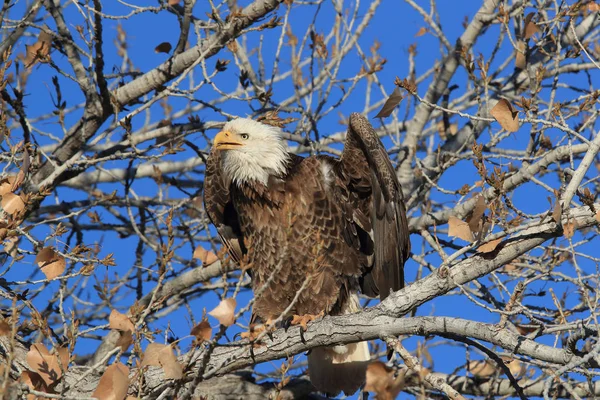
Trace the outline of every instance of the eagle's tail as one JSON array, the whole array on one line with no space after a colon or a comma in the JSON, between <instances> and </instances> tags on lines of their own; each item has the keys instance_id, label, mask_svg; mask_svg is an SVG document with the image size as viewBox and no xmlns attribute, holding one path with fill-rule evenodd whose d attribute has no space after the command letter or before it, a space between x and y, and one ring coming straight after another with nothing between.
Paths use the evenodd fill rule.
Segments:
<instances>
[{"instance_id":1,"label":"eagle's tail","mask_svg":"<svg viewBox=\"0 0 600 400\"><path fill-rule=\"evenodd\" d=\"M346 345L341 345L330 347L320 347L312 349L308 356L308 370L311 382L318 390L329 395L334 396L343 391L346 395L350 395L357 391L365 382L366 372L366 368L370 361L370 354L367 342L359 342ZM343 311L344 314L359 311L360 307L357 296L354 295L349 298L347 305Z\"/></svg>"}]
</instances>

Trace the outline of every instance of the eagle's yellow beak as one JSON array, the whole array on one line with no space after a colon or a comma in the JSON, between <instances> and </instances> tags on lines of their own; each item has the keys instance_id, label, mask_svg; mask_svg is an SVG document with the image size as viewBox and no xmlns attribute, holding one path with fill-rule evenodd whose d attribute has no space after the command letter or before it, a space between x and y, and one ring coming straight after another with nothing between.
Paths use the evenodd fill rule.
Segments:
<instances>
[{"instance_id":1,"label":"eagle's yellow beak","mask_svg":"<svg viewBox=\"0 0 600 400\"><path fill-rule=\"evenodd\" d=\"M228 150L238 148L244 144L234 137L234 135L227 131L220 131L215 137L213 141L213 146L218 150Z\"/></svg>"}]
</instances>

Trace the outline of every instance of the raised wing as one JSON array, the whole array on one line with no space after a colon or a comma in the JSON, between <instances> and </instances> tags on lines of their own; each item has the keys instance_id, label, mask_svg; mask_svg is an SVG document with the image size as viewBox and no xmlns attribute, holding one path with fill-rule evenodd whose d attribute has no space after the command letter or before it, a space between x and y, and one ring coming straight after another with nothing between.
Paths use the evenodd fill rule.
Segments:
<instances>
[{"instance_id":1,"label":"raised wing","mask_svg":"<svg viewBox=\"0 0 600 400\"><path fill-rule=\"evenodd\" d=\"M212 151L207 159L206 163L204 187L204 206L211 221L215 226L222 241L234 261L239 265L243 256L246 252L239 223L238 216L232 203L229 189L230 184L222 174L220 151Z\"/></svg>"},{"instance_id":2,"label":"raised wing","mask_svg":"<svg viewBox=\"0 0 600 400\"><path fill-rule=\"evenodd\" d=\"M349 180L348 190L355 193L353 217L354 222L370 234L373 242L373 247L371 268L364 272L361 284L362 292L370 296L379 295L382 300L392 291L400 290L404 285L404 265L410 254L409 233L402 190L386 150L368 120L359 114L353 113L350 117L350 123L343 153L341 159L342 167Z\"/></svg>"}]
</instances>

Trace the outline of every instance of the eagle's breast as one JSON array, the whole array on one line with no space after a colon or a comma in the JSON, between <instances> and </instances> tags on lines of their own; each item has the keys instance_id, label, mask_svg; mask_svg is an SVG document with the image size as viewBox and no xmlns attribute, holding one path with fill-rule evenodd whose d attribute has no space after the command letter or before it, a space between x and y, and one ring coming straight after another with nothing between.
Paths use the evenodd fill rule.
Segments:
<instances>
[{"instance_id":1,"label":"eagle's breast","mask_svg":"<svg viewBox=\"0 0 600 400\"><path fill-rule=\"evenodd\" d=\"M241 186L234 195L234 203L239 216L241 229L246 242L248 266L252 272L254 293L259 293L255 301L254 312L264 320L277 317L287 309L289 315L318 314L322 312L330 313L340 297L340 291L349 289L348 279L340 272L339 263L345 263L359 275L360 270L359 259L355 249L348 246L340 233L343 225L341 208L337 203L331 186L334 179L333 165L330 160L310 156L290 169L281 186L274 185L270 187Z\"/></svg>"}]
</instances>

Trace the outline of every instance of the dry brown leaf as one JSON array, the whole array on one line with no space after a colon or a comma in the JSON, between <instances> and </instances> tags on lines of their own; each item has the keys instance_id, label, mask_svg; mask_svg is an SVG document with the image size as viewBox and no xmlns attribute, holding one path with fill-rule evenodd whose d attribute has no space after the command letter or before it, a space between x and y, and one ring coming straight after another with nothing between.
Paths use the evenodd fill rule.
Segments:
<instances>
[{"instance_id":1,"label":"dry brown leaf","mask_svg":"<svg viewBox=\"0 0 600 400\"><path fill-rule=\"evenodd\" d=\"M25 149L24 147L23 156L23 162L19 172L18 173L13 184L11 188L11 192L13 192L18 189L18 187L22 184L25 179L27 172L28 174L30 163L30 157L26 147Z\"/></svg>"},{"instance_id":2,"label":"dry brown leaf","mask_svg":"<svg viewBox=\"0 0 600 400\"><path fill-rule=\"evenodd\" d=\"M509 357L501 357L503 361L510 371L513 376L513 377L518 378L522 377L525 373L526 372L526 368L522 365L520 361Z\"/></svg>"},{"instance_id":3,"label":"dry brown leaf","mask_svg":"<svg viewBox=\"0 0 600 400\"><path fill-rule=\"evenodd\" d=\"M592 3L588 3L588 11L592 12L596 12L600 11L600 4L599 4L595 2L590 2Z\"/></svg>"},{"instance_id":4,"label":"dry brown leaf","mask_svg":"<svg viewBox=\"0 0 600 400\"><path fill-rule=\"evenodd\" d=\"M199 342L205 341L209 341L212 336L212 329L207 319L203 319L200 323L193 327L190 334L196 337Z\"/></svg>"},{"instance_id":5,"label":"dry brown leaf","mask_svg":"<svg viewBox=\"0 0 600 400\"><path fill-rule=\"evenodd\" d=\"M515 132L519 129L518 112L514 110L513 106L505 99L500 99L496 105L492 108L491 113L494 118L499 122L503 129L509 132Z\"/></svg>"},{"instance_id":6,"label":"dry brown leaf","mask_svg":"<svg viewBox=\"0 0 600 400\"><path fill-rule=\"evenodd\" d=\"M39 251L35 259L35 262L45 275L47 279L53 279L61 275L64 271L66 267L66 262L63 256L55 252L52 247L46 247Z\"/></svg>"},{"instance_id":7,"label":"dry brown leaf","mask_svg":"<svg viewBox=\"0 0 600 400\"><path fill-rule=\"evenodd\" d=\"M9 192L10 193L5 193L2 197L1 205L5 212L11 215L15 214L15 213L23 211L25 207L25 204L20 196Z\"/></svg>"},{"instance_id":8,"label":"dry brown leaf","mask_svg":"<svg viewBox=\"0 0 600 400\"><path fill-rule=\"evenodd\" d=\"M490 362L482 360L476 361L470 361L467 367L468 371L469 371L475 376L482 378L488 377L493 375L496 371L496 365Z\"/></svg>"},{"instance_id":9,"label":"dry brown leaf","mask_svg":"<svg viewBox=\"0 0 600 400\"><path fill-rule=\"evenodd\" d=\"M202 197L196 197L188 203L188 208L185 209L184 214L191 218L197 218L202 214L198 211L202 209Z\"/></svg>"},{"instance_id":10,"label":"dry brown leaf","mask_svg":"<svg viewBox=\"0 0 600 400\"><path fill-rule=\"evenodd\" d=\"M560 223L562 216L562 208L559 199L557 198L554 209L553 208L552 216L553 220L557 223Z\"/></svg>"},{"instance_id":11,"label":"dry brown leaf","mask_svg":"<svg viewBox=\"0 0 600 400\"><path fill-rule=\"evenodd\" d=\"M157 343L150 343L144 352L142 360L142 366L160 366L160 361L159 363L160 355L160 351L167 346L166 345Z\"/></svg>"},{"instance_id":12,"label":"dry brown leaf","mask_svg":"<svg viewBox=\"0 0 600 400\"><path fill-rule=\"evenodd\" d=\"M235 314L236 300L233 298L228 298L221 301L218 306L208 313L208 314L217 319L219 323L227 327L231 326L235 320Z\"/></svg>"},{"instance_id":13,"label":"dry brown leaf","mask_svg":"<svg viewBox=\"0 0 600 400\"><path fill-rule=\"evenodd\" d=\"M5 239L4 244L4 251L10 255L11 257L15 258L18 254L17 249L18 251L18 244L20 240L20 236L13 236Z\"/></svg>"},{"instance_id":14,"label":"dry brown leaf","mask_svg":"<svg viewBox=\"0 0 600 400\"><path fill-rule=\"evenodd\" d=\"M528 335L539 330L541 328L538 326L528 326L519 324L515 324L515 327L519 333L520 334L524 336Z\"/></svg>"},{"instance_id":15,"label":"dry brown leaf","mask_svg":"<svg viewBox=\"0 0 600 400\"><path fill-rule=\"evenodd\" d=\"M20 374L19 382L26 384L30 388L37 391L41 392L48 393L48 389L44 381L40 376L40 375L34 372L25 370ZM35 400L39 398L35 395L31 394L27 394L27 400Z\"/></svg>"},{"instance_id":16,"label":"dry brown leaf","mask_svg":"<svg viewBox=\"0 0 600 400\"><path fill-rule=\"evenodd\" d=\"M417 33L416 32L415 37L419 37L425 35L427 32L428 34L428 29L425 27L421 27Z\"/></svg>"},{"instance_id":17,"label":"dry brown leaf","mask_svg":"<svg viewBox=\"0 0 600 400\"><path fill-rule=\"evenodd\" d=\"M12 175L5 178L0 181L0 196L2 196L12 191L12 185L13 187L15 180L16 182L16 175Z\"/></svg>"},{"instance_id":18,"label":"dry brown leaf","mask_svg":"<svg viewBox=\"0 0 600 400\"><path fill-rule=\"evenodd\" d=\"M419 369L418 374L419 380L420 382L424 382L426 377L431 373L431 370L427 368L423 367Z\"/></svg>"},{"instance_id":19,"label":"dry brown leaf","mask_svg":"<svg viewBox=\"0 0 600 400\"><path fill-rule=\"evenodd\" d=\"M169 0L168 3L171 7L172 6L176 5L180 3L180 0Z\"/></svg>"},{"instance_id":20,"label":"dry brown leaf","mask_svg":"<svg viewBox=\"0 0 600 400\"><path fill-rule=\"evenodd\" d=\"M51 35L41 30L37 42L32 45L26 45L26 55L24 61L25 66L28 68L34 65L38 61L46 61L49 55L51 47L52 39Z\"/></svg>"},{"instance_id":21,"label":"dry brown leaf","mask_svg":"<svg viewBox=\"0 0 600 400\"><path fill-rule=\"evenodd\" d=\"M576 229L578 225L576 221L569 221L568 223L564 224L563 229L563 233L566 238L572 238Z\"/></svg>"},{"instance_id":22,"label":"dry brown leaf","mask_svg":"<svg viewBox=\"0 0 600 400\"><path fill-rule=\"evenodd\" d=\"M4 240L6 237L8 233L8 226L5 221L0 221L0 241Z\"/></svg>"},{"instance_id":23,"label":"dry brown leaf","mask_svg":"<svg viewBox=\"0 0 600 400\"><path fill-rule=\"evenodd\" d=\"M528 14L525 18L524 23L525 28L524 31L525 31L524 38L527 39L531 38L533 35L540 32L540 29L532 19L535 14L534 12Z\"/></svg>"},{"instance_id":24,"label":"dry brown leaf","mask_svg":"<svg viewBox=\"0 0 600 400\"><path fill-rule=\"evenodd\" d=\"M397 371L387 367L383 362L376 361L369 364L366 371L366 381L364 391L376 393L376 398L379 400L391 400L395 399L405 386L405 379L406 369L404 369Z\"/></svg>"},{"instance_id":25,"label":"dry brown leaf","mask_svg":"<svg viewBox=\"0 0 600 400\"><path fill-rule=\"evenodd\" d=\"M519 269L518 268L516 265L512 264L507 264L503 267L505 273L506 272L513 272Z\"/></svg>"},{"instance_id":26,"label":"dry brown leaf","mask_svg":"<svg viewBox=\"0 0 600 400\"><path fill-rule=\"evenodd\" d=\"M453 216L451 216L448 221L449 225L448 235L451 237L457 237L464 240L468 242L473 242L473 236L471 231L469 227L469 224Z\"/></svg>"},{"instance_id":27,"label":"dry brown leaf","mask_svg":"<svg viewBox=\"0 0 600 400\"><path fill-rule=\"evenodd\" d=\"M456 123L449 124L448 129L446 129L445 125L443 120L442 120L438 122L436 126L439 134L442 139L446 139L448 135L449 136L455 136L458 131L458 124Z\"/></svg>"},{"instance_id":28,"label":"dry brown leaf","mask_svg":"<svg viewBox=\"0 0 600 400\"><path fill-rule=\"evenodd\" d=\"M2 320L4 321L0 321L0 336L7 336L11 335L12 331L12 328L10 324L8 324L6 320Z\"/></svg>"},{"instance_id":29,"label":"dry brown leaf","mask_svg":"<svg viewBox=\"0 0 600 400\"><path fill-rule=\"evenodd\" d=\"M109 317L109 325L110 329L115 329L121 331L128 331L133 332L135 328L132 322L126 315L119 312L113 309Z\"/></svg>"},{"instance_id":30,"label":"dry brown leaf","mask_svg":"<svg viewBox=\"0 0 600 400\"><path fill-rule=\"evenodd\" d=\"M164 53L168 54L171 50L172 49L172 45L168 42L163 42L156 46L155 48L155 52L158 53Z\"/></svg>"},{"instance_id":31,"label":"dry brown leaf","mask_svg":"<svg viewBox=\"0 0 600 400\"><path fill-rule=\"evenodd\" d=\"M206 266L211 264L219 260L217 256L214 252L211 251L206 249L200 245L194 250L193 257L195 258L201 261L202 261L203 265Z\"/></svg>"},{"instance_id":32,"label":"dry brown leaf","mask_svg":"<svg viewBox=\"0 0 600 400\"><path fill-rule=\"evenodd\" d=\"M67 370L69 359L68 349L64 348L60 348L55 354L50 354L46 347L40 343L36 343L31 346L27 356L27 362L32 369L36 371L48 386L50 386L61 378L63 370ZM59 363L59 355L60 357L60 365ZM62 371L60 366L62 364Z\"/></svg>"},{"instance_id":33,"label":"dry brown leaf","mask_svg":"<svg viewBox=\"0 0 600 400\"><path fill-rule=\"evenodd\" d=\"M375 117L376 118L383 118L388 117L401 102L403 98L399 87L396 87L392 93L386 101L381 109Z\"/></svg>"},{"instance_id":34,"label":"dry brown leaf","mask_svg":"<svg viewBox=\"0 0 600 400\"><path fill-rule=\"evenodd\" d=\"M126 331L119 331L120 336L116 343L116 346L120 346L122 351L124 352L133 344L133 340L132 331L128 330L124 330Z\"/></svg>"},{"instance_id":35,"label":"dry brown leaf","mask_svg":"<svg viewBox=\"0 0 600 400\"><path fill-rule=\"evenodd\" d=\"M472 233L479 233L483 225L481 222L483 216L487 208L487 203L486 205L485 199L482 195L478 195L477 201L475 206L468 221L469 227Z\"/></svg>"},{"instance_id":36,"label":"dry brown leaf","mask_svg":"<svg viewBox=\"0 0 600 400\"><path fill-rule=\"evenodd\" d=\"M126 397L129 384L129 368L121 363L114 363L107 368L103 374L96 389L92 395L100 400L124 400Z\"/></svg>"},{"instance_id":37,"label":"dry brown leaf","mask_svg":"<svg viewBox=\"0 0 600 400\"><path fill-rule=\"evenodd\" d=\"M493 252L502 241L502 239L500 238L488 242L479 246L477 250L482 253L488 253Z\"/></svg>"},{"instance_id":38,"label":"dry brown leaf","mask_svg":"<svg viewBox=\"0 0 600 400\"><path fill-rule=\"evenodd\" d=\"M522 70L526 68L526 56L525 54L527 50L527 46L526 42L520 40L517 44L517 48L515 51L516 55L515 56L515 67Z\"/></svg>"},{"instance_id":39,"label":"dry brown leaf","mask_svg":"<svg viewBox=\"0 0 600 400\"><path fill-rule=\"evenodd\" d=\"M167 379L181 379L183 376L183 369L174 354L171 346L157 343L150 343L144 353L142 361L142 366L158 366L162 367Z\"/></svg>"}]
</instances>

